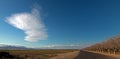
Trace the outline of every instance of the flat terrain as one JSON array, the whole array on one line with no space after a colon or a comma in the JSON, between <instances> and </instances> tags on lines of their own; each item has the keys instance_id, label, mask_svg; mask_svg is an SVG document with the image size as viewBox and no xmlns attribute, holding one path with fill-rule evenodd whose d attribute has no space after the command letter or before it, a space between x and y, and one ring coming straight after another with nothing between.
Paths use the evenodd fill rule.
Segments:
<instances>
[{"instance_id":1,"label":"flat terrain","mask_svg":"<svg viewBox=\"0 0 120 59\"><path fill-rule=\"evenodd\" d=\"M72 50L65 50L59 49L61 50L0 50L1 53L2 51L2 54L0 54L0 59L4 56L8 57L6 58L9 59L14 59L12 58L17 59L120 59L120 58L114 57L116 56L108 55L103 53L101 54L102 53L90 52L86 51ZM9 58L8 56L9 54Z\"/></svg>"},{"instance_id":2,"label":"flat terrain","mask_svg":"<svg viewBox=\"0 0 120 59\"><path fill-rule=\"evenodd\" d=\"M67 49L43 49L39 50L0 50L1 55L0 53L0 59L4 57L8 59L9 58L10 59L8 56L5 55L9 55L10 57L12 57L10 56L15 57L15 59L49 59L58 55L58 54L62 54L72 52L77 51L79 50ZM2 53L1 54L1 52L2 52ZM4 53L3 54L3 52L4 52ZM11 59L14 59L12 58Z\"/></svg>"},{"instance_id":3,"label":"flat terrain","mask_svg":"<svg viewBox=\"0 0 120 59\"><path fill-rule=\"evenodd\" d=\"M51 58L52 59L120 59L118 58L117 58L109 56L96 53L89 52L85 51L74 51L76 52L72 52L58 55L58 56Z\"/></svg>"}]
</instances>

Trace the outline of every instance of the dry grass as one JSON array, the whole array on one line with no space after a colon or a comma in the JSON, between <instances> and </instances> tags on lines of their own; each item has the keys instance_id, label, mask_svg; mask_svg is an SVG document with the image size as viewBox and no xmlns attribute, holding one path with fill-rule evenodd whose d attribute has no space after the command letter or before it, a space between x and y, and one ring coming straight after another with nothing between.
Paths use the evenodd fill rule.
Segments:
<instances>
[{"instance_id":1,"label":"dry grass","mask_svg":"<svg viewBox=\"0 0 120 59\"><path fill-rule=\"evenodd\" d=\"M77 50L67 49L69 50L63 49L47 49L43 50L0 50L1 51L8 52L12 55L16 55L20 57L22 58L20 59L27 59L25 58L34 59L49 59L49 58L57 56L58 54L70 52L76 51Z\"/></svg>"}]
</instances>

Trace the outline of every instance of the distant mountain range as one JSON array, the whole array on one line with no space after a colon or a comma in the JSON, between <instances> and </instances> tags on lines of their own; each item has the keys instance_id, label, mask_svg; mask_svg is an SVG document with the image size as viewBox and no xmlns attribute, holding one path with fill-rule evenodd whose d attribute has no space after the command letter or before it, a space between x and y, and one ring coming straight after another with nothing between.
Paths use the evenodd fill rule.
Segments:
<instances>
[{"instance_id":1,"label":"distant mountain range","mask_svg":"<svg viewBox=\"0 0 120 59\"><path fill-rule=\"evenodd\" d=\"M18 46L8 45L0 44L0 50L23 50L32 49L34 48L28 48L24 46Z\"/></svg>"}]
</instances>

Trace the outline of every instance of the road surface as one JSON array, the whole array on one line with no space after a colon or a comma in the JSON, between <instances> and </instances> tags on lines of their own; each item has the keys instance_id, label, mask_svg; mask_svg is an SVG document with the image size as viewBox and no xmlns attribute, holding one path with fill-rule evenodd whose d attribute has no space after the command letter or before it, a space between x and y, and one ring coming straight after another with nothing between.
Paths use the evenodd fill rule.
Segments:
<instances>
[{"instance_id":1,"label":"road surface","mask_svg":"<svg viewBox=\"0 0 120 59\"><path fill-rule=\"evenodd\" d=\"M61 54L60 54L57 56L50 59L120 59L118 58L117 58L105 55L95 53L84 51L76 51L74 52L67 53Z\"/></svg>"}]
</instances>

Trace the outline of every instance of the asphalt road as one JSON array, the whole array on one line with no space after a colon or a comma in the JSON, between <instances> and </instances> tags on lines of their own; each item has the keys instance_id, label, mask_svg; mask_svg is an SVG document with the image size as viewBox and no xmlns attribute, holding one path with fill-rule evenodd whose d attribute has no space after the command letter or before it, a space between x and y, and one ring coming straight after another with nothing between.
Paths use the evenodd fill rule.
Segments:
<instances>
[{"instance_id":1,"label":"asphalt road","mask_svg":"<svg viewBox=\"0 0 120 59\"><path fill-rule=\"evenodd\" d=\"M100 54L90 52L84 51L74 51L76 52L72 52L58 55L58 56L51 58L52 59L118 59L120 58L111 57L113 56L108 56Z\"/></svg>"}]
</instances>

